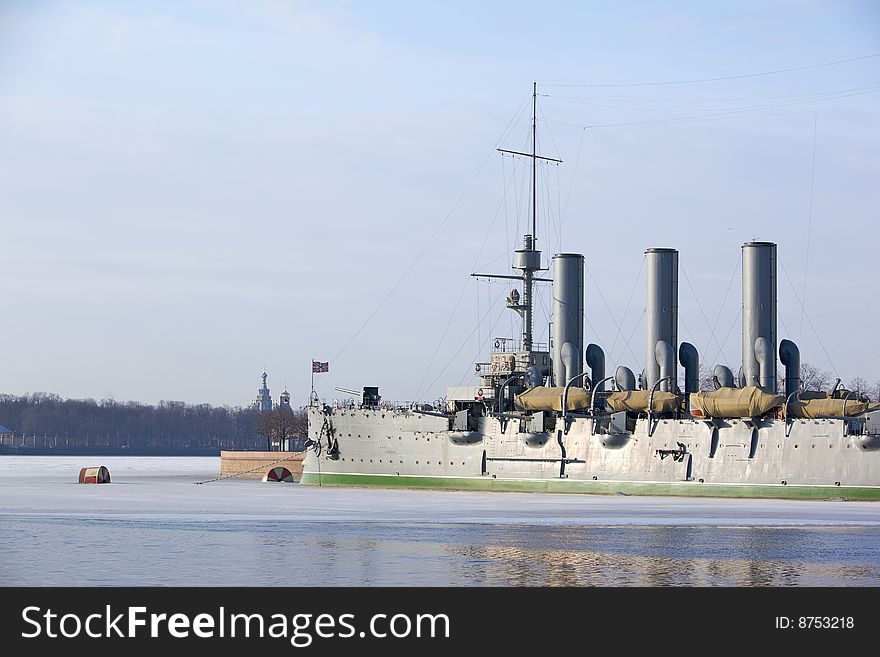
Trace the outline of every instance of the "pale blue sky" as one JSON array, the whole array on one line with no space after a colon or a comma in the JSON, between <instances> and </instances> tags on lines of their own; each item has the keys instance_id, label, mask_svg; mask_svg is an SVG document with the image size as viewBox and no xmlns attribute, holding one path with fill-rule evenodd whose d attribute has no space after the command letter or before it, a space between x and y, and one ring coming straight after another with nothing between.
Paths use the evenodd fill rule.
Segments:
<instances>
[{"instance_id":1,"label":"pale blue sky","mask_svg":"<svg viewBox=\"0 0 880 657\"><path fill-rule=\"evenodd\" d=\"M522 225L523 166L492 152L537 79L541 149L566 161L559 169L542 169L540 244L548 257L559 249L587 254L587 338L604 346L611 365L641 369L644 281L638 277L645 247L672 246L681 249L680 339L693 341L708 365L739 362L739 246L753 237L780 242L779 335L799 341L804 360L842 376L880 379L878 252L880 188L880 57L773 75L688 84L607 87L557 86L691 80L788 69L880 53L880 10L875 2L346 2L196 0L177 2L0 2L0 327L0 392L54 391L63 396L240 404L253 397L265 366L274 396L286 383L296 401L308 398L311 357L330 361L331 373L317 377L320 394L334 398L333 386L378 385L387 399L438 398L448 385L467 384L485 338L519 332L500 302L472 336L477 319L508 290L469 279L474 267L504 272ZM521 113L500 145L527 147L527 116ZM807 271L805 320L786 273L800 296ZM538 341L546 341L546 320L539 304Z\"/></svg>"}]
</instances>

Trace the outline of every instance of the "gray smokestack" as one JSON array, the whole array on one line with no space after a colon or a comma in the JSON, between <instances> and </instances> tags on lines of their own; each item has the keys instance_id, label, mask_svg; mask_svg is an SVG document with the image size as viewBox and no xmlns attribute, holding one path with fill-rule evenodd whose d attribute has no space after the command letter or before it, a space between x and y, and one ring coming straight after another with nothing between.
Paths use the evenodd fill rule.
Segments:
<instances>
[{"instance_id":1,"label":"gray smokestack","mask_svg":"<svg viewBox=\"0 0 880 657\"><path fill-rule=\"evenodd\" d=\"M584 256L580 254L558 254L553 257L553 306L552 311L553 333L552 359L553 375L553 385L563 386L573 377L583 372L582 354L584 353L583 336L584 290ZM566 343L572 346L563 352ZM576 357L571 357L572 350Z\"/></svg>"},{"instance_id":2,"label":"gray smokestack","mask_svg":"<svg viewBox=\"0 0 880 657\"><path fill-rule=\"evenodd\" d=\"M765 392L776 393L777 295L776 244L768 242L749 242L742 246L742 263L743 269L742 292L743 309L742 322L743 385L748 386L760 386Z\"/></svg>"},{"instance_id":3,"label":"gray smokestack","mask_svg":"<svg viewBox=\"0 0 880 657\"><path fill-rule=\"evenodd\" d=\"M676 355L677 349L678 269L678 253L676 249L662 248L651 248L646 251L646 284L647 288L645 326L646 341L645 346L645 378L643 382L645 389L649 389L660 379L665 376L670 376L672 381L661 384L660 389L668 391L674 390L677 377ZM666 344L658 348L658 343Z\"/></svg>"}]
</instances>

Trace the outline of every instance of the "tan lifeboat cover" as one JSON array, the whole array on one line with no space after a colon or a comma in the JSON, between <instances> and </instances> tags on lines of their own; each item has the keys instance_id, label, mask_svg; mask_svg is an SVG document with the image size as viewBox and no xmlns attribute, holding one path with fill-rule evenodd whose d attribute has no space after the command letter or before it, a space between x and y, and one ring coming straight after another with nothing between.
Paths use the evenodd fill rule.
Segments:
<instances>
[{"instance_id":1,"label":"tan lifeboat cover","mask_svg":"<svg viewBox=\"0 0 880 657\"><path fill-rule=\"evenodd\" d=\"M774 407L782 405L784 401L784 396L766 393L756 386L750 386L742 388L732 388L724 387L714 391L703 391L690 394L690 404L692 408L698 410L706 417L757 417L764 414Z\"/></svg>"},{"instance_id":2,"label":"tan lifeboat cover","mask_svg":"<svg viewBox=\"0 0 880 657\"><path fill-rule=\"evenodd\" d=\"M618 391L610 393L606 399L606 407L613 412L627 411L632 412L647 412L651 393L647 390L635 390L633 391ZM654 391L651 412L674 412L679 406L679 398L672 393L664 391Z\"/></svg>"},{"instance_id":3,"label":"tan lifeboat cover","mask_svg":"<svg viewBox=\"0 0 880 657\"><path fill-rule=\"evenodd\" d=\"M558 387L538 386L516 396L515 400L525 411L555 411L560 412L562 408L562 400L564 392L564 387ZM568 393L568 410L585 409L590 406L590 392L581 387L571 387Z\"/></svg>"},{"instance_id":4,"label":"tan lifeboat cover","mask_svg":"<svg viewBox=\"0 0 880 657\"><path fill-rule=\"evenodd\" d=\"M794 399L787 405L787 412L790 417L794 417L810 419L823 418L837 418L853 416L880 409L880 402L866 402L855 400L848 400L832 398L813 399Z\"/></svg>"}]
</instances>

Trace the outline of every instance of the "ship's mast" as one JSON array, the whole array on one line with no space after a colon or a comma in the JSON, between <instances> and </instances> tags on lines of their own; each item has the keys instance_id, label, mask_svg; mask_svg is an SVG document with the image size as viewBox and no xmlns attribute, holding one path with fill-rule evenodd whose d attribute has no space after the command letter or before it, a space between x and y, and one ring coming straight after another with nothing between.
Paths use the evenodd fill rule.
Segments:
<instances>
[{"instance_id":1,"label":"ship's mast","mask_svg":"<svg viewBox=\"0 0 880 657\"><path fill-rule=\"evenodd\" d=\"M481 274L472 274L472 276L523 280L523 292L522 303L512 294L508 301L507 307L516 311L523 317L522 351L531 352L533 344L533 285L536 280L546 280L534 278L534 273L541 270L541 253L536 249L537 243L537 160L545 160L560 163L560 159L541 156L537 154L537 117L536 113L537 83L533 81L532 106L532 143L531 154L499 148L498 152L530 158L532 167L531 193L532 199L532 233L524 235L523 248L516 251L513 267L522 271L521 276L512 276Z\"/></svg>"},{"instance_id":2,"label":"ship's mast","mask_svg":"<svg viewBox=\"0 0 880 657\"><path fill-rule=\"evenodd\" d=\"M537 172L536 161L537 156L536 153L537 126L536 119L536 81L533 82L532 107L532 151L531 155L532 163L532 224L533 228L532 233L535 243L537 242L537 225L536 221L537 217L536 198L536 170Z\"/></svg>"}]
</instances>

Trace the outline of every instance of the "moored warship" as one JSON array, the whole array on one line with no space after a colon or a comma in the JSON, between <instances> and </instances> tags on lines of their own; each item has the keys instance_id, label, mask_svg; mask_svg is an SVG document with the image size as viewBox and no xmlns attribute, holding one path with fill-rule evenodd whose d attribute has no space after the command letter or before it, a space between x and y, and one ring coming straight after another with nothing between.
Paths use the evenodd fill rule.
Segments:
<instances>
[{"instance_id":1,"label":"moored warship","mask_svg":"<svg viewBox=\"0 0 880 657\"><path fill-rule=\"evenodd\" d=\"M390 405L382 401L377 387L364 387L358 403L329 405L314 401L308 409L309 434L301 484L624 494L880 500L880 405L837 384L830 390L803 390L800 378L800 353L794 341L777 337L776 243L753 241L742 245L742 367L736 373L722 364L713 369L714 390L700 390L699 352L693 344L678 341L678 250L667 248L646 249L645 366L639 375L624 366L607 375L603 348L584 341L584 255L564 252L552 256L550 280L537 277L545 269L537 243L536 163L547 158L537 154L535 97L532 93L532 153L504 152L532 158L531 228L512 259L517 275L472 274L520 281L523 291L511 290L506 306L522 318L521 338L496 338L488 361L476 364L477 385L447 388L446 398L434 404ZM550 347L533 343L534 283L552 280L552 331Z\"/></svg>"}]
</instances>

